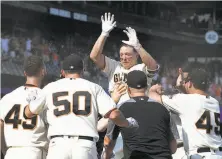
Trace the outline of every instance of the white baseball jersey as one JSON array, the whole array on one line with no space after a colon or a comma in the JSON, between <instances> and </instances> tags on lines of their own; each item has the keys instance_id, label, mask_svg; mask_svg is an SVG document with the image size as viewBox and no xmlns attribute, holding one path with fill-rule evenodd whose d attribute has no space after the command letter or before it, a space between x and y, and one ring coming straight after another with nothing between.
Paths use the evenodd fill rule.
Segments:
<instances>
[{"instance_id":1,"label":"white baseball jersey","mask_svg":"<svg viewBox=\"0 0 222 159\"><path fill-rule=\"evenodd\" d=\"M199 147L209 147L213 149L216 149L222 145L222 140L220 132L221 127L220 126L220 115L219 104L217 100L211 97L207 97L203 95L195 94L177 94L171 97L163 95L162 98L163 104L169 106L170 109L178 113L181 119L183 132L183 139L185 151L191 151L196 149Z\"/></svg>"},{"instance_id":2,"label":"white baseball jersey","mask_svg":"<svg viewBox=\"0 0 222 159\"><path fill-rule=\"evenodd\" d=\"M6 95L1 99L0 104L0 119L4 121L4 134L6 142L7 147L14 146L22 146L27 147L25 146L38 147L45 147L47 143L47 134L46 136L47 129L44 122L43 113L34 117L30 119L27 118L24 113L25 106L29 104L26 100L29 90L33 90L40 91L40 89L35 87L28 87L21 86L12 92Z\"/></svg>"},{"instance_id":3,"label":"white baseball jersey","mask_svg":"<svg viewBox=\"0 0 222 159\"><path fill-rule=\"evenodd\" d=\"M126 83L127 78L127 74L132 71L134 70L138 70L142 71L147 75L147 79L148 87L150 87L152 80L152 79L155 74L154 74L159 68L156 70L148 70L145 64L138 64L134 66L127 70L128 69L123 68L120 62L114 60L109 58L110 57L105 56L105 67L103 71L108 77L109 83L109 91L111 92L114 90L115 84L119 82ZM128 93L122 95L118 103L119 104L126 101L126 100L130 99Z\"/></svg>"},{"instance_id":4,"label":"white baseball jersey","mask_svg":"<svg viewBox=\"0 0 222 159\"><path fill-rule=\"evenodd\" d=\"M98 85L84 79L80 78L73 79L71 78L65 78L49 84L43 88L43 91L46 96L46 102L42 109L47 109L47 121L49 125L48 137L56 135L84 136L88 136L93 137L98 140L99 136L98 135L97 129L98 115L99 113L104 116L106 113L115 108L116 108L116 104L114 102L102 88L102 87Z\"/></svg>"}]
</instances>

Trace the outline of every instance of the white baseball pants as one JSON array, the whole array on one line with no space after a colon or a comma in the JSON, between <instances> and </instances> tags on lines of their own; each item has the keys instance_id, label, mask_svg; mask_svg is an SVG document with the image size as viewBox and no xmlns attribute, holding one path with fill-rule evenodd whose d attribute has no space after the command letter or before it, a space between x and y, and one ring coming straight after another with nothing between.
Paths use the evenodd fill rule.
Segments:
<instances>
[{"instance_id":1,"label":"white baseball pants","mask_svg":"<svg viewBox=\"0 0 222 159\"><path fill-rule=\"evenodd\" d=\"M10 147L7 151L5 157L5 159L46 159L46 153L44 149L35 147Z\"/></svg>"},{"instance_id":2,"label":"white baseball pants","mask_svg":"<svg viewBox=\"0 0 222 159\"><path fill-rule=\"evenodd\" d=\"M177 150L172 156L173 159L181 159L185 156L186 156L185 152L184 147L179 147L181 148L177 148Z\"/></svg>"},{"instance_id":3,"label":"white baseball pants","mask_svg":"<svg viewBox=\"0 0 222 159\"><path fill-rule=\"evenodd\" d=\"M97 142L84 139L78 139L78 137L70 137L72 138L64 137L57 137L50 140L48 152L47 159L97 159L97 152L96 147L96 143Z\"/></svg>"}]
</instances>

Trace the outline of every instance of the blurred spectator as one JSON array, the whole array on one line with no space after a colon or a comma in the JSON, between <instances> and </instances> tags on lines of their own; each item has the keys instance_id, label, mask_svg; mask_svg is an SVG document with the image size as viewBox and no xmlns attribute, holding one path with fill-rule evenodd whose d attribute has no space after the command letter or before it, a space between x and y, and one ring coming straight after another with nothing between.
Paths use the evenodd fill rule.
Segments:
<instances>
[{"instance_id":1,"label":"blurred spectator","mask_svg":"<svg viewBox=\"0 0 222 159\"><path fill-rule=\"evenodd\" d=\"M43 55L43 59L46 64L48 64L50 61L50 57L49 59L50 53L50 52L48 44L46 40L44 39L42 39L42 46L41 51Z\"/></svg>"},{"instance_id":2,"label":"blurred spectator","mask_svg":"<svg viewBox=\"0 0 222 159\"><path fill-rule=\"evenodd\" d=\"M53 63L55 67L58 67L59 62L59 58L56 52L53 52L52 55L53 59Z\"/></svg>"},{"instance_id":3,"label":"blurred spectator","mask_svg":"<svg viewBox=\"0 0 222 159\"><path fill-rule=\"evenodd\" d=\"M9 40L10 42L9 37L8 35L4 35L3 33L1 40L1 47L3 48L1 48L3 52L3 56L4 55L8 56L9 50Z\"/></svg>"},{"instance_id":4,"label":"blurred spectator","mask_svg":"<svg viewBox=\"0 0 222 159\"><path fill-rule=\"evenodd\" d=\"M26 43L26 51L29 52L31 51L31 47L32 43L31 45L32 41L30 38L27 38Z\"/></svg>"}]
</instances>

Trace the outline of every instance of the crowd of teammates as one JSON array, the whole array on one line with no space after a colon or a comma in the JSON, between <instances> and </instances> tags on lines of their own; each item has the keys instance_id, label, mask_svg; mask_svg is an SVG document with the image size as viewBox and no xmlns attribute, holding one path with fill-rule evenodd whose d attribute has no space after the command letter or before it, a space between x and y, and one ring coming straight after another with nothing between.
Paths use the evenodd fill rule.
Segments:
<instances>
[{"instance_id":1,"label":"crowd of teammates","mask_svg":"<svg viewBox=\"0 0 222 159\"><path fill-rule=\"evenodd\" d=\"M6 159L20 158L27 159L38 159L49 158L55 159L68 158L80 158L85 159L92 158L97 158L96 143L98 141L97 122L98 114L113 121L116 124L121 127L133 128L138 126L137 122L131 117L126 119L118 109L113 101L102 88L102 87L98 85L81 78L81 75L83 71L83 61L78 55L69 55L64 61L61 73L63 78L57 81L50 83L41 90L40 87L42 80L46 73L45 67L42 58L35 56L30 56L26 59L24 67L24 73L27 78L26 84L20 87L3 97L0 104L1 106L0 116L1 120L1 139L2 151L5 155Z\"/></svg>"},{"instance_id":2,"label":"crowd of teammates","mask_svg":"<svg viewBox=\"0 0 222 159\"><path fill-rule=\"evenodd\" d=\"M81 58L75 55L68 56L63 62L61 74L64 78L49 84L41 90L39 89L42 79L45 75L46 71L42 59L34 56L30 56L25 63L25 68L24 72L27 79L27 83L1 99L0 108L1 127L4 133L1 132L2 152L6 153L5 158L14 158L20 156L20 158L45 158L47 153L47 158L97 158L96 143L99 140L98 131L108 131L105 139L103 152L101 158L112 158L115 154L108 154L107 149L113 149L109 147L114 139L112 134L115 124L121 127L125 127L129 129L140 126L136 119L131 117L127 118L118 109L121 105L131 97L127 90L127 74L134 70L140 70L147 76L147 87L146 96L149 95L158 102L166 106L167 109L179 115L183 132L179 133L184 143L183 151L184 155L180 157L195 158L200 158L204 157L214 159L220 159L222 150L220 113L219 108L219 103L213 98L204 93L209 83L206 74L203 70L183 70L178 78L178 86L184 90L183 94L178 94L172 97L162 96L159 86L151 86L152 79L159 68L159 66L149 53L142 47L133 28L127 27L124 31L129 39L128 41L122 40L123 44L120 49L120 63L103 55L103 47L110 32L115 28L116 24L114 16L108 13L101 17L102 25L102 32L92 49L90 57L95 64L108 76L109 82L109 89L112 99L105 93L101 87L81 78L83 70L83 63ZM187 101L194 102L189 105L194 107L186 109ZM143 64L137 64L137 59L139 55L142 60ZM189 113L193 108L195 110L191 118ZM98 118L98 114L104 116L97 123ZM197 140L191 140L192 135L196 136ZM173 137L177 138L177 132L175 132ZM215 117L215 121L208 120ZM46 133L50 141L46 140ZM186 95L191 93L193 96ZM204 123L205 118L207 123Z\"/></svg>"},{"instance_id":3,"label":"crowd of teammates","mask_svg":"<svg viewBox=\"0 0 222 159\"><path fill-rule=\"evenodd\" d=\"M124 30L128 37L130 41L126 41L122 40L123 44L120 49L120 63L107 57L102 54L104 45L107 38L111 30L115 27L114 16L109 13L101 17L102 23L102 33L96 42L91 52L90 57L103 72L105 72L108 77L109 81L109 90L113 99L119 106L130 98L126 90L126 78L128 73L133 70L139 70L144 71L148 78L148 83L148 87L151 86L152 76L159 68L155 61L142 47L137 38L135 30L129 27ZM201 141L194 142L194 147L198 150L198 148L203 149L207 148L208 150L198 151L196 153L199 153L213 151L220 156L221 147L221 126L220 122L218 118L219 110L219 104L216 100L212 98L216 102L211 106L215 108L213 108L212 112L217 113L215 120L216 124L213 123L218 132L216 134L216 142L212 144L208 143L196 143ZM177 158L181 158L186 156L190 157L192 154L188 151L192 150L194 155L196 150L187 148L187 140L192 140L190 134L189 139L185 137L185 147L181 146L182 142L178 141L178 146L183 147L172 157ZM108 142L106 146L112 145L112 149L114 144L111 144L113 135L112 133L113 129L113 123L109 124L107 130L108 132L106 136L108 138ZM184 135L188 133L182 120L182 123L177 123L179 130L179 138L176 138L182 140ZM206 91L208 85L207 81L203 81L206 88L202 89L197 86L199 81L193 81L190 78L190 83L194 82L193 83L193 88L199 91ZM137 56L141 57L143 64L136 65L137 61ZM200 106L201 111L207 109L202 103ZM212 156L208 154L202 154L206 156L204 157L212 158ZM198 121L194 118L190 124ZM215 134L210 134L210 139L214 138L213 135ZM197 115L202 115L201 113L196 115L196 119L200 117ZM181 87L185 87L181 84L177 85ZM186 94L191 92L185 91ZM219 158L216 154L214 157ZM107 156L105 151L104 153L106 157ZM181 114L175 113L179 116ZM200 76L200 82L202 79ZM199 140L203 140L200 137ZM191 71L189 69L189 74ZM183 74L181 76L185 77ZM204 78L208 78L204 76L203 74ZM210 142L209 140L205 142ZM151 80L149 80L150 76ZM174 135L176 136L176 132ZM188 141L188 145L190 144ZM187 110L190 111L191 109ZM191 128L194 129L194 127Z\"/></svg>"}]
</instances>

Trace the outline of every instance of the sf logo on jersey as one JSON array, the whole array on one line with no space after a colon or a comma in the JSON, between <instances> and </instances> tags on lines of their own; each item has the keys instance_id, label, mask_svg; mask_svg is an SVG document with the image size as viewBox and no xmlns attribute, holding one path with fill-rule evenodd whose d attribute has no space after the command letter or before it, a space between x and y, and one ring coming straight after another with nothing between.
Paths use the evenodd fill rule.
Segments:
<instances>
[{"instance_id":1,"label":"sf logo on jersey","mask_svg":"<svg viewBox=\"0 0 222 159\"><path fill-rule=\"evenodd\" d=\"M114 80L115 84L117 82L126 82L127 78L127 73L118 73L114 74Z\"/></svg>"}]
</instances>

